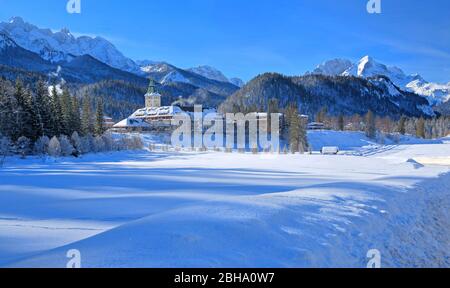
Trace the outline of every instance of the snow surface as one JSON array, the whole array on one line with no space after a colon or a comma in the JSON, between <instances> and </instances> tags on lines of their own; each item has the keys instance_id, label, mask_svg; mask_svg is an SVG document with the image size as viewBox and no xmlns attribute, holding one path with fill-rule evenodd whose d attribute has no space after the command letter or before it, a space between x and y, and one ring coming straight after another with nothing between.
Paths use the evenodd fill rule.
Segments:
<instances>
[{"instance_id":1,"label":"snow surface","mask_svg":"<svg viewBox=\"0 0 450 288\"><path fill-rule=\"evenodd\" d=\"M183 76L180 72L176 71L172 71L163 78L161 82L162 84L174 82L186 83L189 84L191 83L190 80Z\"/></svg>"},{"instance_id":2,"label":"snow surface","mask_svg":"<svg viewBox=\"0 0 450 288\"><path fill-rule=\"evenodd\" d=\"M218 81L226 83L230 83L238 87L243 87L244 85L244 81L239 78L232 78L230 79L225 76L221 71L213 67L205 65L201 66L200 66L192 68L186 70L191 72L209 79Z\"/></svg>"},{"instance_id":3,"label":"snow surface","mask_svg":"<svg viewBox=\"0 0 450 288\"><path fill-rule=\"evenodd\" d=\"M206 78L226 83L231 81L222 73L222 72L217 69L210 66L209 66L203 65L205 66L201 66L187 69L187 71L189 71L202 76Z\"/></svg>"},{"instance_id":4,"label":"snow surface","mask_svg":"<svg viewBox=\"0 0 450 288\"><path fill-rule=\"evenodd\" d=\"M245 84L245 83L242 79L235 77L234 78L230 78L230 83L231 83L236 86L242 88Z\"/></svg>"},{"instance_id":5,"label":"snow surface","mask_svg":"<svg viewBox=\"0 0 450 288\"><path fill-rule=\"evenodd\" d=\"M141 60L143 61L138 61L141 71L145 73L165 73L170 71L174 71L174 68L169 65L169 64L162 62L158 62L147 60Z\"/></svg>"},{"instance_id":6,"label":"snow surface","mask_svg":"<svg viewBox=\"0 0 450 288\"><path fill-rule=\"evenodd\" d=\"M109 154L87 155L79 159L27 159L9 158L0 170L0 266L15 267L66 267L66 254L69 249L80 249L83 267L366 267L368 249L380 249L383 267L450 267L450 175L449 166L420 163L424 159L450 159L450 138L430 141L404 137L399 144L379 145L368 140L360 133L324 131L316 131L308 134L314 148L332 144L348 152L337 156L307 155L261 155L213 152L124 152ZM164 141L158 136L145 134L143 139L148 143Z\"/></svg>"},{"instance_id":7,"label":"snow surface","mask_svg":"<svg viewBox=\"0 0 450 288\"><path fill-rule=\"evenodd\" d=\"M342 59L334 59L325 62L317 66L315 70L314 69L313 74L319 74L326 75L330 76L339 75L343 73L348 70L352 66L352 62L350 60Z\"/></svg>"},{"instance_id":8,"label":"snow surface","mask_svg":"<svg viewBox=\"0 0 450 288\"><path fill-rule=\"evenodd\" d=\"M409 83L405 86L410 90L420 95L426 96L432 106L437 104L444 103L450 100L450 84L443 84L429 83L423 80L415 80Z\"/></svg>"}]
</instances>

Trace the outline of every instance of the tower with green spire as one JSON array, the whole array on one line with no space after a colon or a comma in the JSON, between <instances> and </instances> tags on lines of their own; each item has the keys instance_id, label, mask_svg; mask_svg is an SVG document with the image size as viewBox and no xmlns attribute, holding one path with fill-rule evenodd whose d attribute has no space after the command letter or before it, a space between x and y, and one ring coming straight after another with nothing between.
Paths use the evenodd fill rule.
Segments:
<instances>
[{"instance_id":1,"label":"tower with green spire","mask_svg":"<svg viewBox=\"0 0 450 288\"><path fill-rule=\"evenodd\" d=\"M157 88L154 80L152 79L150 79L150 81L147 92L145 95L145 104L146 108L156 108L161 107L161 94L158 93L156 88Z\"/></svg>"}]
</instances>

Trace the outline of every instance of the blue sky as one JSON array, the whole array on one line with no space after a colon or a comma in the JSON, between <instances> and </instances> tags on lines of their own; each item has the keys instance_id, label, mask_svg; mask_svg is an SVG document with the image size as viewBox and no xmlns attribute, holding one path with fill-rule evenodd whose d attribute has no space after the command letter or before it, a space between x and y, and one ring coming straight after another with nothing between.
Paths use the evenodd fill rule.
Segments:
<instances>
[{"instance_id":1,"label":"blue sky","mask_svg":"<svg viewBox=\"0 0 450 288\"><path fill-rule=\"evenodd\" d=\"M110 40L127 56L133 59L163 60L183 68L205 64L216 67L230 77L237 76L247 80L262 72L278 72L290 75L298 75L312 69L324 60L341 57L355 60L369 54L381 62L398 66L408 73L419 73L428 81L450 82L450 1L446 0L382 0L382 13L378 15L368 14L366 10L367 0L185 0L174 1L160 0L82 0L82 14L67 14L65 7L68 0L0 0L0 20L5 21L14 16L20 16L29 22L42 27L56 29L67 27L75 34L100 35Z\"/></svg>"}]
</instances>

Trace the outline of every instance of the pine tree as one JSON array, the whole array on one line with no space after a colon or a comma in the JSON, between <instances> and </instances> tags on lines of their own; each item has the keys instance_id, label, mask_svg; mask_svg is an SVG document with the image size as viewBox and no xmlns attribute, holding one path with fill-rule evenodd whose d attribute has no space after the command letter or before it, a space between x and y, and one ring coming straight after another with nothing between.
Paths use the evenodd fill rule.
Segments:
<instances>
[{"instance_id":1,"label":"pine tree","mask_svg":"<svg viewBox=\"0 0 450 288\"><path fill-rule=\"evenodd\" d=\"M28 135L24 135L33 141L33 142L37 140L42 135L43 131L43 126L41 120L41 116L37 108L35 98L30 91L25 91L25 105L24 110L27 116L28 123L26 123L28 130L27 128Z\"/></svg>"},{"instance_id":2,"label":"pine tree","mask_svg":"<svg viewBox=\"0 0 450 288\"><path fill-rule=\"evenodd\" d=\"M71 119L72 131L75 132L81 131L81 120L80 105L79 101L77 97L72 97L72 104Z\"/></svg>"},{"instance_id":3,"label":"pine tree","mask_svg":"<svg viewBox=\"0 0 450 288\"><path fill-rule=\"evenodd\" d=\"M62 134L66 135L70 135L73 133L72 128L72 112L73 114L72 100L69 91L66 89L64 89L61 98L61 114L62 112L61 118Z\"/></svg>"},{"instance_id":4,"label":"pine tree","mask_svg":"<svg viewBox=\"0 0 450 288\"><path fill-rule=\"evenodd\" d=\"M3 134L3 136L11 137L13 133L16 129L14 113L15 108L16 104L15 105L14 97L8 93L7 88L8 82L0 80L0 134Z\"/></svg>"},{"instance_id":5,"label":"pine tree","mask_svg":"<svg viewBox=\"0 0 450 288\"><path fill-rule=\"evenodd\" d=\"M47 88L46 89L45 83L40 79L37 84L35 101L36 103L36 109L38 113L42 132L42 135L53 136L52 109L52 101Z\"/></svg>"},{"instance_id":6,"label":"pine tree","mask_svg":"<svg viewBox=\"0 0 450 288\"><path fill-rule=\"evenodd\" d=\"M54 136L58 136L63 132L62 121L62 111L60 99L59 95L55 86L53 86L52 90L51 105L52 109L51 118L52 128L51 126L52 133L50 133Z\"/></svg>"},{"instance_id":7,"label":"pine tree","mask_svg":"<svg viewBox=\"0 0 450 288\"><path fill-rule=\"evenodd\" d=\"M99 99L98 103L97 104L96 113L95 130L95 134L99 136L103 135L105 131L104 122L104 117L103 104L102 100Z\"/></svg>"},{"instance_id":8,"label":"pine tree","mask_svg":"<svg viewBox=\"0 0 450 288\"><path fill-rule=\"evenodd\" d=\"M12 136L13 140L16 140L23 136L29 138L33 137L32 124L33 121L30 107L31 103L30 96L23 86L22 81L18 80L15 87L14 97L16 102L16 107L13 113L14 115L15 125L16 129L13 130Z\"/></svg>"},{"instance_id":9,"label":"pine tree","mask_svg":"<svg viewBox=\"0 0 450 288\"><path fill-rule=\"evenodd\" d=\"M83 97L82 108L81 128L81 130L82 134L86 136L93 133L92 120L90 101L88 96Z\"/></svg>"}]
</instances>

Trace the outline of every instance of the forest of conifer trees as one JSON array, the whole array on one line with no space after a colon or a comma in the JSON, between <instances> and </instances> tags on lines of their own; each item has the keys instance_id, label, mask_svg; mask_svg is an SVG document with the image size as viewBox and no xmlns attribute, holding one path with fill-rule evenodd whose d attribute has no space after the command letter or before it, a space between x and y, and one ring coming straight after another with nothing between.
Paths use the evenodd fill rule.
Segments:
<instances>
[{"instance_id":1,"label":"forest of conifer trees","mask_svg":"<svg viewBox=\"0 0 450 288\"><path fill-rule=\"evenodd\" d=\"M139 139L122 138L119 142L109 134L105 133L103 105L102 100L94 101L87 95L80 99L71 95L68 89L63 87L61 92L54 87L50 88L40 79L33 88L26 86L19 80L14 83L4 79L0 79L0 155L18 154L24 156L32 154L56 156L76 156L86 153L139 148L143 146Z\"/></svg>"}]
</instances>

